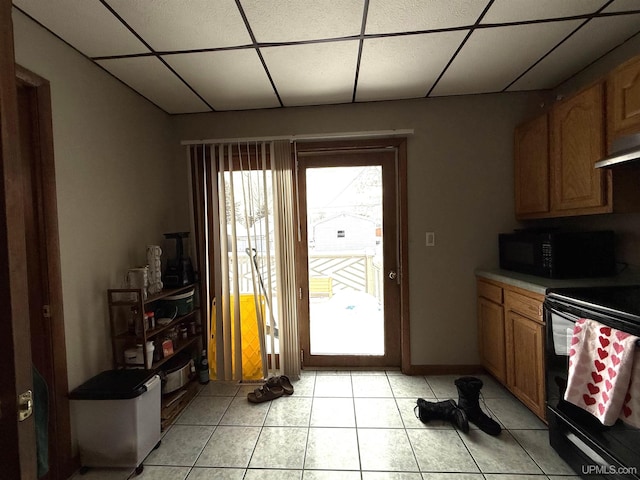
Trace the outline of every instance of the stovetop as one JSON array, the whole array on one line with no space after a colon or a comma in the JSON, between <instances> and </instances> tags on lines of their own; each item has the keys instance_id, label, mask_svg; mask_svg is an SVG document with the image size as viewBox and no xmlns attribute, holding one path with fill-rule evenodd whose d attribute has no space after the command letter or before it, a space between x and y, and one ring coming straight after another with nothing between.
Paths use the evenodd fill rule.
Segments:
<instances>
[{"instance_id":1,"label":"stovetop","mask_svg":"<svg viewBox=\"0 0 640 480\"><path fill-rule=\"evenodd\" d=\"M630 286L589 287L553 289L547 296L577 304L583 307L590 308L612 315L619 316L640 324L640 285Z\"/></svg>"}]
</instances>

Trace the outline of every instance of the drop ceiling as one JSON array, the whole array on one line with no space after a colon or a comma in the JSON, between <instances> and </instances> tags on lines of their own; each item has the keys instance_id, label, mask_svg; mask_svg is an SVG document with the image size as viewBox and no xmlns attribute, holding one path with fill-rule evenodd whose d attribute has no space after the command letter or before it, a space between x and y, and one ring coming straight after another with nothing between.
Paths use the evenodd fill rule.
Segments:
<instances>
[{"instance_id":1,"label":"drop ceiling","mask_svg":"<svg viewBox=\"0 0 640 480\"><path fill-rule=\"evenodd\" d=\"M164 111L171 114L288 107L531 90L554 88L640 32L640 0L48 0L13 0L14 6Z\"/></svg>"}]
</instances>

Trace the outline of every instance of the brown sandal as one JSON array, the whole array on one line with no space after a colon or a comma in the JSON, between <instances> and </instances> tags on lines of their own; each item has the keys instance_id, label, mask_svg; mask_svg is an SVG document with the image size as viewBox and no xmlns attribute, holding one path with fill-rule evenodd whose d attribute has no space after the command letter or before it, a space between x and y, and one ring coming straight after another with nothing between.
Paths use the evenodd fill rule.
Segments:
<instances>
[{"instance_id":1,"label":"brown sandal","mask_svg":"<svg viewBox=\"0 0 640 480\"><path fill-rule=\"evenodd\" d=\"M292 384L290 380L287 376L282 375L282 376L269 377L265 383L271 387L278 387L283 389L285 395L291 395L295 392Z\"/></svg>"},{"instance_id":2,"label":"brown sandal","mask_svg":"<svg viewBox=\"0 0 640 480\"><path fill-rule=\"evenodd\" d=\"M260 403L278 398L282 396L285 392L283 388L276 385L268 385L266 384L261 387L256 389L252 392L248 393L247 397L249 402L256 403Z\"/></svg>"}]
</instances>

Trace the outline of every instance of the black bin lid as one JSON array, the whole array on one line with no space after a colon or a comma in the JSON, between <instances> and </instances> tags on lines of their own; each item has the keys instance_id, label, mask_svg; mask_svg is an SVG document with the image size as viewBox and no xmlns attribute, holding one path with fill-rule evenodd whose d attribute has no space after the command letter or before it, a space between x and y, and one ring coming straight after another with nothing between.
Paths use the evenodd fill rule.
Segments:
<instances>
[{"instance_id":1,"label":"black bin lid","mask_svg":"<svg viewBox=\"0 0 640 480\"><path fill-rule=\"evenodd\" d=\"M105 371L93 377L72 391L69 395L70 399L77 400L96 400L129 399L135 398L146 392L147 388L144 384L154 376L155 372L151 370L135 369L121 370L111 370Z\"/></svg>"}]
</instances>

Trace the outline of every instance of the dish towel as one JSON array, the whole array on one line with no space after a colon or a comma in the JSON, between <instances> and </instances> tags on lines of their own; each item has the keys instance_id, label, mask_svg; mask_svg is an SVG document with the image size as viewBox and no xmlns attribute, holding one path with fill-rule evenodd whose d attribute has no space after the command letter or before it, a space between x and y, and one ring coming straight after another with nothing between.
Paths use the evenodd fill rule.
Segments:
<instances>
[{"instance_id":1,"label":"dish towel","mask_svg":"<svg viewBox=\"0 0 640 480\"><path fill-rule=\"evenodd\" d=\"M582 408L593 415L605 426L613 425L619 417L628 422L634 415L633 409L640 393L640 381L634 382L633 389L635 400L631 398L630 386L632 373L636 357L636 345L637 337L588 319L579 319L574 327L569 354L569 370L567 387L564 398L569 402Z\"/></svg>"},{"instance_id":2,"label":"dish towel","mask_svg":"<svg viewBox=\"0 0 640 480\"><path fill-rule=\"evenodd\" d=\"M636 347L631 374L631 378L628 392L625 398L620 417L621 420L630 425L636 428L640 428L640 348Z\"/></svg>"}]
</instances>

